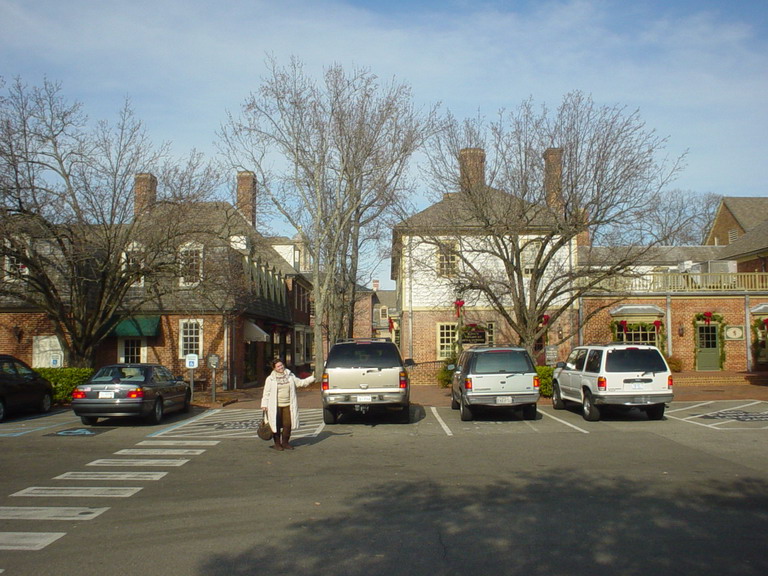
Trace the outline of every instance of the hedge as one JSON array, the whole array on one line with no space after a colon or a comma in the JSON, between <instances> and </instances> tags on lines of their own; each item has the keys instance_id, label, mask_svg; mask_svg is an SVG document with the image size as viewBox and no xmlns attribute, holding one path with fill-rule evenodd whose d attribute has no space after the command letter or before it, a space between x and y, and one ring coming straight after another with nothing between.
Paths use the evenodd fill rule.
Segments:
<instances>
[{"instance_id":1,"label":"hedge","mask_svg":"<svg viewBox=\"0 0 768 576\"><path fill-rule=\"evenodd\" d=\"M53 386L53 400L54 404L69 404L73 390L77 386L86 382L95 371L91 368L39 368L35 370L43 377L50 381Z\"/></svg>"}]
</instances>

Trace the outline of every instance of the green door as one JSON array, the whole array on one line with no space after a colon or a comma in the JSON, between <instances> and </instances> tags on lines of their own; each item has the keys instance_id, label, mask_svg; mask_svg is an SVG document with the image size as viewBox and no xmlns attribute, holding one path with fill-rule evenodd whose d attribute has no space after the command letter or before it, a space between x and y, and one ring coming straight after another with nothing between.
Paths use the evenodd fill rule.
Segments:
<instances>
[{"instance_id":1,"label":"green door","mask_svg":"<svg viewBox=\"0 0 768 576\"><path fill-rule=\"evenodd\" d=\"M697 326L698 353L697 356L697 370L704 371L716 371L720 370L720 353L719 326L714 324L702 325Z\"/></svg>"}]
</instances>

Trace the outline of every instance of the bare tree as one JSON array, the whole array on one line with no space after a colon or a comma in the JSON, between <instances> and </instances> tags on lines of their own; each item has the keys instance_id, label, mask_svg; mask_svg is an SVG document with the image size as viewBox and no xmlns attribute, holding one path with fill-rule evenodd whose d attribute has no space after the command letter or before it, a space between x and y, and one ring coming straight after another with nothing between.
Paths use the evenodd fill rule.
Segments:
<instances>
[{"instance_id":1,"label":"bare tree","mask_svg":"<svg viewBox=\"0 0 768 576\"><path fill-rule=\"evenodd\" d=\"M652 207L648 215L648 219L655 234L665 239L668 245L680 246L699 245L703 244L714 219L722 198L720 194L708 193L701 194L693 191L676 189L667 193L658 204Z\"/></svg>"},{"instance_id":2,"label":"bare tree","mask_svg":"<svg viewBox=\"0 0 768 576\"><path fill-rule=\"evenodd\" d=\"M665 200L664 190L681 167L682 157L668 164L658 158L666 142L645 126L638 113L620 107L600 106L578 91L567 95L554 114L544 107L537 111L530 99L512 112L503 111L489 124L481 118L461 122L450 116L445 128L429 147L429 173L434 189L444 195L437 205L397 226L396 238L402 238L399 250L408 250L405 238L416 239L419 246L409 254L422 268L445 266L445 270L435 270L438 280L434 286L446 298L492 309L504 319L520 343L531 350L548 328L571 310L580 296L629 277L651 247L663 245L679 231L681 221L671 222L660 232L653 227L657 207Z\"/></svg>"},{"instance_id":3,"label":"bare tree","mask_svg":"<svg viewBox=\"0 0 768 576\"><path fill-rule=\"evenodd\" d=\"M315 366L320 371L324 361L323 336L332 340L344 333L344 322L336 315L343 310L350 312L355 300L355 288L360 272L360 250L364 243L381 240L384 217L403 201L407 185L406 170L410 158L430 132L434 116L432 112L425 114L413 107L410 87L397 81L383 86L370 71L358 69L348 74L339 64L325 70L322 82L316 82L305 72L300 61L293 57L288 67L279 67L273 58L268 60L269 74L258 91L247 98L240 117L230 116L221 133L221 150L237 167L253 170L258 174L262 194L299 234L311 257L315 314Z\"/></svg>"},{"instance_id":4,"label":"bare tree","mask_svg":"<svg viewBox=\"0 0 768 576\"><path fill-rule=\"evenodd\" d=\"M153 147L127 101L113 124L102 120L91 127L79 103L71 103L62 98L60 85L47 81L41 87L31 87L16 79L0 102L0 251L6 272L0 285L0 296L6 304L42 311L52 323L71 365L91 365L96 347L106 338L120 317L133 314L173 285L162 279L178 273L177 249L181 238L188 233L181 211L189 200L198 199L211 192L218 180L217 172L194 151L184 165L177 165L169 160L167 146ZM160 175L161 187L170 191L163 201L179 205L174 217L159 220L143 216L144 206L134 200L133 188L136 174L150 170Z\"/></svg>"}]
</instances>

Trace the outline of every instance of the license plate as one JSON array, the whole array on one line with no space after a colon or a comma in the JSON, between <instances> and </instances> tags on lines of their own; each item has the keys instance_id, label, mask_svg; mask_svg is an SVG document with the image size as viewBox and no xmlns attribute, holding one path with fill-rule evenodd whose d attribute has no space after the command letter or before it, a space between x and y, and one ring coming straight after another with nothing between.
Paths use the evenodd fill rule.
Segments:
<instances>
[{"instance_id":1,"label":"license plate","mask_svg":"<svg viewBox=\"0 0 768 576\"><path fill-rule=\"evenodd\" d=\"M644 384L642 383L633 383L632 386L632 390L644 390Z\"/></svg>"},{"instance_id":2,"label":"license plate","mask_svg":"<svg viewBox=\"0 0 768 576\"><path fill-rule=\"evenodd\" d=\"M99 398L108 399L113 399L114 397L114 392L112 391L100 391L98 395Z\"/></svg>"},{"instance_id":3,"label":"license plate","mask_svg":"<svg viewBox=\"0 0 768 576\"><path fill-rule=\"evenodd\" d=\"M507 405L512 404L512 397L506 396L502 397L497 397L496 402L498 404L502 404Z\"/></svg>"},{"instance_id":4,"label":"license plate","mask_svg":"<svg viewBox=\"0 0 768 576\"><path fill-rule=\"evenodd\" d=\"M371 395L358 395L357 397L357 401L360 402L365 402L369 403L373 400Z\"/></svg>"}]
</instances>

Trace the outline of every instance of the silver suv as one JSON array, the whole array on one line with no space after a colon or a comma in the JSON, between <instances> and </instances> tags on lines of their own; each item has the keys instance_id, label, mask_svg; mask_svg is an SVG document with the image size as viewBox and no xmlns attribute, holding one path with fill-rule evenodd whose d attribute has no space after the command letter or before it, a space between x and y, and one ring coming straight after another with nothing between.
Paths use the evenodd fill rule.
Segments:
<instances>
[{"instance_id":1,"label":"silver suv","mask_svg":"<svg viewBox=\"0 0 768 576\"><path fill-rule=\"evenodd\" d=\"M673 379L669 368L663 356L655 346L638 344L612 343L614 344L580 346L573 349L566 362L558 362L553 375L553 392L552 401L554 409L564 409L567 400L581 404L583 418L588 421L598 421L601 415L600 407L610 405L642 408L650 420L660 420L664 417L665 405L673 400Z\"/></svg>"},{"instance_id":2,"label":"silver suv","mask_svg":"<svg viewBox=\"0 0 768 576\"><path fill-rule=\"evenodd\" d=\"M540 380L531 357L524 348L476 346L466 350L459 357L458 365L448 368L454 370L452 381L451 408L460 410L461 421L470 421L474 418L473 408L480 406L487 407L522 408L523 419L535 420L537 416L537 403L540 397Z\"/></svg>"},{"instance_id":3,"label":"silver suv","mask_svg":"<svg viewBox=\"0 0 768 576\"><path fill-rule=\"evenodd\" d=\"M368 412L371 408L395 409L402 422L409 423L410 397L410 387L409 378L406 368L415 365L411 358L403 361L399 349L389 338L368 338L366 339L350 339L338 341L330 350L322 378L321 390L323 407L323 419L326 424L335 424L341 412L345 411Z\"/></svg>"}]
</instances>

